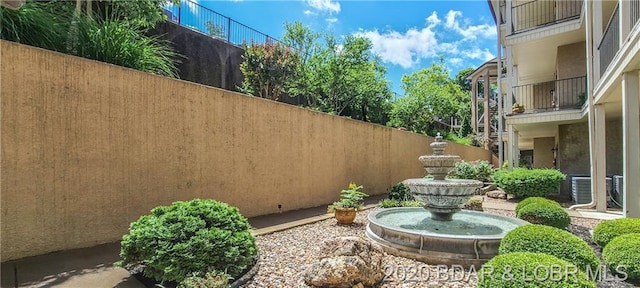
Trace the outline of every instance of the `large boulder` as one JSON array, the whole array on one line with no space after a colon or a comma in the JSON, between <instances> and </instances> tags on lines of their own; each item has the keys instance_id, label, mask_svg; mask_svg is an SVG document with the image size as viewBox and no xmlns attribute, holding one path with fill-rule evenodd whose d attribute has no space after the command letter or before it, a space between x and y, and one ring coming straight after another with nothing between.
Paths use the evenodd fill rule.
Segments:
<instances>
[{"instance_id":1,"label":"large boulder","mask_svg":"<svg viewBox=\"0 0 640 288\"><path fill-rule=\"evenodd\" d=\"M356 237L342 237L325 241L321 249L321 257L307 269L303 274L304 281L309 285L320 287L350 287L357 286L371 287L376 285L381 282L384 276L383 265L383 261L385 254L380 246L367 240Z\"/></svg>"}]
</instances>

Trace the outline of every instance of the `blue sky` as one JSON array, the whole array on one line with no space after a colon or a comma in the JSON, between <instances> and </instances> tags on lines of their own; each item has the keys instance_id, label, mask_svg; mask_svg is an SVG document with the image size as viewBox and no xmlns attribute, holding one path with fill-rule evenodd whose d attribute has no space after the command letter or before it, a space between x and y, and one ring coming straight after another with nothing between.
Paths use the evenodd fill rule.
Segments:
<instances>
[{"instance_id":1,"label":"blue sky","mask_svg":"<svg viewBox=\"0 0 640 288\"><path fill-rule=\"evenodd\" d=\"M387 69L387 77L394 92L402 95L401 80L402 74L408 74L430 66L434 62L439 61L439 56L444 56L446 65L454 76L458 70L468 67L476 67L496 56L496 28L486 0L468 1L374 1L352 0L348 1L332 0L266 1L246 0L231 0L223 1L191 0L268 35L278 38L282 38L285 22L300 21L317 32L330 32L337 36L349 34L357 34L369 38L373 44L373 52L380 56Z\"/></svg>"}]
</instances>

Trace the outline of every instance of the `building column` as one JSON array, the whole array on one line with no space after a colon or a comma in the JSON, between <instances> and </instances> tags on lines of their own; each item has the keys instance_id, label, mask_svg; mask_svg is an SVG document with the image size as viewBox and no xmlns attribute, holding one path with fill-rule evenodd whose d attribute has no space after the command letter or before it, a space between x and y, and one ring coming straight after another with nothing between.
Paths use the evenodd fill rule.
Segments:
<instances>
[{"instance_id":1,"label":"building column","mask_svg":"<svg viewBox=\"0 0 640 288\"><path fill-rule=\"evenodd\" d=\"M601 104L596 104L594 107L594 130L591 131L595 133L593 146L594 152L592 155L591 174L591 186L594 192L595 198L596 210L602 212L606 211L607 200L606 195L607 195L606 188L606 135L605 130L606 126L605 119L605 107Z\"/></svg>"},{"instance_id":2,"label":"building column","mask_svg":"<svg viewBox=\"0 0 640 288\"><path fill-rule=\"evenodd\" d=\"M629 72L623 73L622 78L622 97L623 131L623 174L624 178L623 183L623 214L627 217L631 217L640 218L640 177L637 177L640 170L640 105L639 101L640 95L639 80L639 70Z\"/></svg>"},{"instance_id":3,"label":"building column","mask_svg":"<svg viewBox=\"0 0 640 288\"><path fill-rule=\"evenodd\" d=\"M478 110L477 103L477 84L478 78L474 77L471 81L471 100L472 104L471 111L471 122L470 124L473 131L476 135L478 134L477 119Z\"/></svg>"},{"instance_id":4,"label":"building column","mask_svg":"<svg viewBox=\"0 0 640 288\"><path fill-rule=\"evenodd\" d=\"M507 136L508 138L507 153L508 169L511 170L518 166L519 157L518 138L518 134L513 125L507 124Z\"/></svg>"},{"instance_id":5,"label":"building column","mask_svg":"<svg viewBox=\"0 0 640 288\"><path fill-rule=\"evenodd\" d=\"M505 20L505 24L507 28L506 31L506 35L511 35L513 32L513 27L512 22L513 24L512 17L513 19L512 10L512 0L506 0L505 3L506 7L505 8L506 19ZM500 29L499 26L498 29Z\"/></svg>"},{"instance_id":6,"label":"building column","mask_svg":"<svg viewBox=\"0 0 640 288\"><path fill-rule=\"evenodd\" d=\"M491 116L489 103L491 94L490 85L490 78L489 69L486 69L483 77L484 79L484 120L483 118L484 126L484 136L483 134L484 148L489 150L489 145L487 141L490 139L491 128L490 117Z\"/></svg>"},{"instance_id":7,"label":"building column","mask_svg":"<svg viewBox=\"0 0 640 288\"><path fill-rule=\"evenodd\" d=\"M627 38L631 29L631 1L623 0L622 1L618 1L619 5L619 23L620 27L619 34L619 47L622 47L626 38Z\"/></svg>"},{"instance_id":8,"label":"building column","mask_svg":"<svg viewBox=\"0 0 640 288\"><path fill-rule=\"evenodd\" d=\"M602 5L602 1L585 1L585 5L592 5L589 8L593 7L593 9L589 9L586 11L592 10L592 13L588 13L593 15L590 19L588 14L585 18L588 22L591 18L592 30L591 28L592 51L594 51L592 60L594 64L593 67L593 79L592 83L596 83L599 81L601 73L600 70L600 53L597 53L599 44L601 42L603 35L603 29L604 29L602 21L603 16ZM589 34L586 35L589 37Z\"/></svg>"}]
</instances>

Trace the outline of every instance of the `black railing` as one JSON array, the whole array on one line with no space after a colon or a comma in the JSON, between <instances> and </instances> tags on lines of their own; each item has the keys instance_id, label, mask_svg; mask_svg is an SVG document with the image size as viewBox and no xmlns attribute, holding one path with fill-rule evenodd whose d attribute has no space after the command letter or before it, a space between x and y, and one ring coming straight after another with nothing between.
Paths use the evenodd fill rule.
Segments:
<instances>
[{"instance_id":1,"label":"black railing","mask_svg":"<svg viewBox=\"0 0 640 288\"><path fill-rule=\"evenodd\" d=\"M555 1L543 0L535 0L512 7L512 23L514 32L521 32L539 27L579 18L582 10L582 0L559 0Z\"/></svg>"},{"instance_id":2,"label":"black railing","mask_svg":"<svg viewBox=\"0 0 640 288\"><path fill-rule=\"evenodd\" d=\"M630 27L633 28L637 23L639 19L640 21L640 0L631 0L630 3L630 17L631 23Z\"/></svg>"},{"instance_id":3,"label":"black railing","mask_svg":"<svg viewBox=\"0 0 640 288\"><path fill-rule=\"evenodd\" d=\"M579 109L583 104L587 94L586 80L586 76L578 77L539 83L516 86L514 88L516 103L524 105L525 112L530 113L543 112L567 109Z\"/></svg>"},{"instance_id":4,"label":"black railing","mask_svg":"<svg viewBox=\"0 0 640 288\"><path fill-rule=\"evenodd\" d=\"M278 40L214 11L195 2L188 0L181 0L178 5L171 3L166 5L164 9L169 20L187 28L193 29L213 37L217 38L234 45L241 46L245 43L250 44L260 44L278 42Z\"/></svg>"},{"instance_id":5,"label":"black railing","mask_svg":"<svg viewBox=\"0 0 640 288\"><path fill-rule=\"evenodd\" d=\"M505 24L506 12L506 2L507 1L503 0L499 2L499 23L501 24Z\"/></svg>"},{"instance_id":6,"label":"black railing","mask_svg":"<svg viewBox=\"0 0 640 288\"><path fill-rule=\"evenodd\" d=\"M600 61L599 65L600 69L600 76L602 76L618 51L619 49L620 26L619 23L619 8L617 5L613 14L610 19L604 34L598 48L600 57Z\"/></svg>"}]
</instances>

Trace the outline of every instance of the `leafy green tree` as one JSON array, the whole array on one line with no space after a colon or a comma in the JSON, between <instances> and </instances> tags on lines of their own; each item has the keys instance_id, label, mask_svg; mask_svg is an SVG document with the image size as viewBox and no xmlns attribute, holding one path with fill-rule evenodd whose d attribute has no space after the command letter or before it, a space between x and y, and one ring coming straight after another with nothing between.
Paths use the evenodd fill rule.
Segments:
<instances>
[{"instance_id":1,"label":"leafy green tree","mask_svg":"<svg viewBox=\"0 0 640 288\"><path fill-rule=\"evenodd\" d=\"M396 100L393 104L388 125L393 126L406 128L413 132L426 134L433 126L434 119L437 117L442 118L448 118L457 115L460 105L460 100L464 97L459 85L449 77L449 71L444 67L442 59L439 63L434 63L432 66L402 77L402 86L405 92L405 96Z\"/></svg>"},{"instance_id":2,"label":"leafy green tree","mask_svg":"<svg viewBox=\"0 0 640 288\"><path fill-rule=\"evenodd\" d=\"M215 24L212 20L207 20L205 23L205 27L209 36L225 39L225 35L224 28L220 25Z\"/></svg>"},{"instance_id":3,"label":"leafy green tree","mask_svg":"<svg viewBox=\"0 0 640 288\"><path fill-rule=\"evenodd\" d=\"M244 61L240 64L240 69L244 76L241 91L259 97L274 100L278 100L281 95L284 91L284 87L288 81L296 75L296 66L299 62L297 59L298 55L292 52L291 49L279 43L267 43L261 44L244 45L245 54L243 55Z\"/></svg>"},{"instance_id":4,"label":"leafy green tree","mask_svg":"<svg viewBox=\"0 0 640 288\"><path fill-rule=\"evenodd\" d=\"M319 108L319 81L314 72L323 63L317 58L322 48L319 42L321 35L315 32L297 20L296 22L285 24L285 33L281 41L285 45L292 48L294 52L298 54L296 69L296 77L290 79L287 84L286 89L288 94L293 97L305 97L310 107Z\"/></svg>"}]
</instances>

